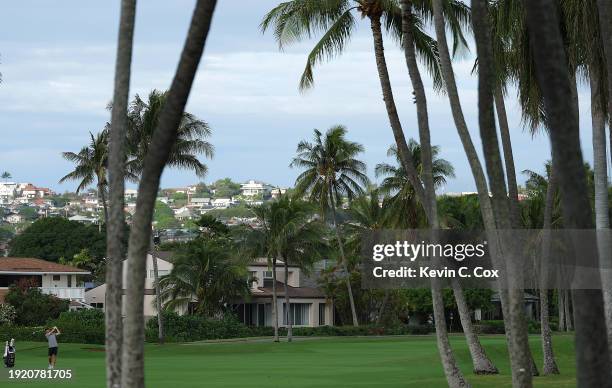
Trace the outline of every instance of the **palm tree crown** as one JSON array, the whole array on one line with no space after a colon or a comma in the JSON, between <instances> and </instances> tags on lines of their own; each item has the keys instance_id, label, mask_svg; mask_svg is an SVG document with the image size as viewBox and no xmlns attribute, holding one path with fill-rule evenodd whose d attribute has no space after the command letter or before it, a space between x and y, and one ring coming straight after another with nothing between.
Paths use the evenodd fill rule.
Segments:
<instances>
[{"instance_id":1,"label":"palm tree crown","mask_svg":"<svg viewBox=\"0 0 612 388\"><path fill-rule=\"evenodd\" d=\"M369 183L366 173L366 164L355 157L364 151L363 146L359 143L348 141L345 136L347 131L345 127L339 125L330 128L324 135L315 128L313 142L301 141L297 147L297 155L289 166L305 169L296 179L296 196L307 195L311 201L318 204L324 213L331 208L340 205L343 197L348 197L349 201L365 192L363 188Z\"/></svg>"},{"instance_id":2,"label":"palm tree crown","mask_svg":"<svg viewBox=\"0 0 612 388\"><path fill-rule=\"evenodd\" d=\"M321 37L309 54L305 68L300 80L300 89L312 88L314 81L313 70L316 65L340 55L344 50L357 26L357 18L381 19L387 32L400 43L402 34L402 18L399 0L292 0L281 3L266 14L260 25L262 32L272 28L274 36L281 50L289 45L320 34ZM422 61L432 75L434 84L438 89L442 86L435 40L424 31L425 22L433 17L430 1L416 0L413 4L411 25L415 46ZM449 27L453 37L455 50L468 46L461 30L469 26L469 8L458 0L446 0L444 4L444 12L449 21Z\"/></svg>"},{"instance_id":3,"label":"palm tree crown","mask_svg":"<svg viewBox=\"0 0 612 388\"><path fill-rule=\"evenodd\" d=\"M94 136L90 131L90 143L81 149L78 153L70 152L62 152L63 158L75 164L75 169L71 172L60 179L60 183L70 180L80 181L76 190L77 194L95 182L100 190L105 190L107 183L106 178L106 174L108 151L107 147L108 135L108 131L104 130Z\"/></svg>"},{"instance_id":4,"label":"palm tree crown","mask_svg":"<svg viewBox=\"0 0 612 388\"><path fill-rule=\"evenodd\" d=\"M167 93L154 90L149 94L146 102L137 95L131 104L128 114L129 123L128 138L128 144L130 156L127 167L128 173L138 177L143 169L144 158L147 152L162 109L166 99ZM207 171L206 165L199 161L196 155L203 154L210 159L215 151L213 145L204 139L210 136L211 130L208 124L185 111L177 133L177 139L171 151L167 166L193 170L199 177L203 177Z\"/></svg>"}]
</instances>

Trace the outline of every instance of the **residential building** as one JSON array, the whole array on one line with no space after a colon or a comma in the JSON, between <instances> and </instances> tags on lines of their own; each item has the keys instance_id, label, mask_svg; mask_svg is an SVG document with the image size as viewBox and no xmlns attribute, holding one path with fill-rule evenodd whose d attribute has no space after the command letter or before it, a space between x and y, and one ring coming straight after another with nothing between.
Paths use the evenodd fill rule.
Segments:
<instances>
[{"instance_id":1,"label":"residential building","mask_svg":"<svg viewBox=\"0 0 612 388\"><path fill-rule=\"evenodd\" d=\"M233 205L233 202L232 198L214 198L211 203L214 208L227 208Z\"/></svg>"},{"instance_id":2,"label":"residential building","mask_svg":"<svg viewBox=\"0 0 612 388\"><path fill-rule=\"evenodd\" d=\"M6 222L10 223L11 224L17 224L25 221L25 219L22 215L15 213L6 216L5 218Z\"/></svg>"},{"instance_id":3,"label":"residential building","mask_svg":"<svg viewBox=\"0 0 612 388\"><path fill-rule=\"evenodd\" d=\"M157 315L157 310L154 302L155 298L153 255L148 254L146 260L146 272L144 296L144 313L145 317L151 317ZM106 289L106 283L85 292L85 302L95 308L105 309ZM172 268L172 264L168 260L169 252L156 252L158 271L159 276L167 275ZM127 284L127 261L123 261L123 285ZM124 289L123 296L123 308L122 306L123 315L125 316L126 295ZM176 311L182 315L187 311Z\"/></svg>"},{"instance_id":4,"label":"residential building","mask_svg":"<svg viewBox=\"0 0 612 388\"><path fill-rule=\"evenodd\" d=\"M333 303L327 299L321 290L317 288L313 279L306 277L298 267L290 265L288 275L288 285L293 322L295 326L313 326L333 325L334 320ZM243 300L236 300L231 307L242 323L254 326L272 326L272 273L268 267L266 259L256 259L248 268L252 280L250 297ZM146 260L146 269L144 311L145 317L152 317L156 315L153 258L149 253ZM85 292L85 302L91 306L104 309L105 305L106 285L104 284ZM280 262L277 272L277 279L279 322L280 327L286 325L282 318L284 309L284 264ZM169 252L156 252L159 277L167 274L173 269ZM189 305L175 311L180 314L185 314L189 312ZM127 262L123 262L124 285L126 284ZM123 310L125 316L125 295L123 295Z\"/></svg>"},{"instance_id":5,"label":"residential building","mask_svg":"<svg viewBox=\"0 0 612 388\"><path fill-rule=\"evenodd\" d=\"M69 217L67 220L80 222L86 224L98 224L98 221L100 221L96 218L83 216L81 215L74 215L76 216Z\"/></svg>"},{"instance_id":6,"label":"residential building","mask_svg":"<svg viewBox=\"0 0 612 388\"><path fill-rule=\"evenodd\" d=\"M28 281L32 287L38 287L43 293L53 295L61 299L71 300L71 307L75 308L84 307L85 295L85 290L82 280L83 276L90 275L89 271L70 266L47 261L35 258L25 258L5 257L0 259L0 303L4 303L4 298L10 286L21 281Z\"/></svg>"},{"instance_id":7,"label":"residential building","mask_svg":"<svg viewBox=\"0 0 612 388\"><path fill-rule=\"evenodd\" d=\"M271 190L271 197L274 199L278 198L282 195L286 193L287 189L281 188L275 188Z\"/></svg>"},{"instance_id":8,"label":"residential building","mask_svg":"<svg viewBox=\"0 0 612 388\"><path fill-rule=\"evenodd\" d=\"M271 191L272 187L267 184L253 180L249 180L248 182L241 184L241 195L248 197L259 196L263 196L267 194Z\"/></svg>"},{"instance_id":9,"label":"residential building","mask_svg":"<svg viewBox=\"0 0 612 388\"><path fill-rule=\"evenodd\" d=\"M11 204L14 199L17 195L17 184L13 182L0 182L0 204Z\"/></svg>"},{"instance_id":10,"label":"residential building","mask_svg":"<svg viewBox=\"0 0 612 388\"><path fill-rule=\"evenodd\" d=\"M312 327L328 325L333 325L334 319L333 304L315 284L313 280L305 276L299 267L289 264L288 271L288 292L290 300L292 321L293 326L305 326ZM238 301L233 307L240 321L247 325L256 326L272 326L272 272L265 258L260 258L251 263L248 268L251 276L254 280L251 285L251 296L246 300ZM284 284L285 274L284 263L279 261L276 273L277 304L279 313L279 326L286 326L285 311L285 293Z\"/></svg>"},{"instance_id":11,"label":"residential building","mask_svg":"<svg viewBox=\"0 0 612 388\"><path fill-rule=\"evenodd\" d=\"M135 189L126 189L124 193L124 197L125 201L135 200L137 196L137 190Z\"/></svg>"}]
</instances>

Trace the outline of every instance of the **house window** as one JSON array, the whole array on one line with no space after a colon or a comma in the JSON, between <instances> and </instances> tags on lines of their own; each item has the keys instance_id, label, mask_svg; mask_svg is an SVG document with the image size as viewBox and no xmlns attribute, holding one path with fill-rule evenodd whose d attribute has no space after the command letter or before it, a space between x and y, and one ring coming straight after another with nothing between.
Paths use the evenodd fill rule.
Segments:
<instances>
[{"instance_id":1,"label":"house window","mask_svg":"<svg viewBox=\"0 0 612 388\"><path fill-rule=\"evenodd\" d=\"M266 279L271 279L273 278L272 273L272 271L264 271L263 274L263 278Z\"/></svg>"},{"instance_id":2,"label":"house window","mask_svg":"<svg viewBox=\"0 0 612 388\"><path fill-rule=\"evenodd\" d=\"M52 280L55 281L60 281L61 277L60 275L53 275Z\"/></svg>"},{"instance_id":3,"label":"house window","mask_svg":"<svg viewBox=\"0 0 612 388\"><path fill-rule=\"evenodd\" d=\"M290 313L292 318L292 325L299 326L306 326L310 324L309 317L311 303L291 303ZM287 326L286 311L286 304L283 304L283 324Z\"/></svg>"},{"instance_id":4,"label":"house window","mask_svg":"<svg viewBox=\"0 0 612 388\"><path fill-rule=\"evenodd\" d=\"M72 287L72 277L73 276L69 275L67 277L67 287Z\"/></svg>"},{"instance_id":5,"label":"house window","mask_svg":"<svg viewBox=\"0 0 612 388\"><path fill-rule=\"evenodd\" d=\"M326 318L325 314L326 310L326 306L324 303L320 303L318 304L319 308L319 320L318 324L321 326L326 325Z\"/></svg>"}]
</instances>

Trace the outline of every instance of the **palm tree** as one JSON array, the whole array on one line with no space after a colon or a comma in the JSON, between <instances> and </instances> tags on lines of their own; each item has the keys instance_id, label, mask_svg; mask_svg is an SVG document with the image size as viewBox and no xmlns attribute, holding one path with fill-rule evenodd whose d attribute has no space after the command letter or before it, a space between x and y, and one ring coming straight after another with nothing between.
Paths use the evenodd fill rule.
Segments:
<instances>
[{"instance_id":1,"label":"palm tree","mask_svg":"<svg viewBox=\"0 0 612 388\"><path fill-rule=\"evenodd\" d=\"M542 285L539 291L541 311L540 315L543 355L543 374L546 375L559 373L558 367L555 360L552 342L552 335L550 326L549 311L549 290L546 288L548 271L547 264L550 258L551 238L551 231L554 221L556 200L556 178L553 173L550 163L546 163L547 174L546 178L532 171L526 170L522 172L529 176L526 185L530 194L525 213L526 226L535 229L543 228L542 245L541 271L542 277ZM533 203L539 204L544 201L543 211L540 210L542 206L535 206L535 214L531 214L530 210L534 209ZM559 309L563 308L560 304Z\"/></svg>"},{"instance_id":2,"label":"palm tree","mask_svg":"<svg viewBox=\"0 0 612 388\"><path fill-rule=\"evenodd\" d=\"M246 244L246 249L250 257L265 257L272 270L272 287L274 340L278 343L278 322L277 285L276 280L278 263L282 262L284 266L284 295L285 299L284 320L288 330L287 334L288 342L292 341L292 318L288 283L289 265L296 266L308 271L313 263L321 259L325 249L325 238L323 225L313 219L313 209L312 205L301 200L291 198L285 195L275 201L254 207L253 210L261 226L255 228L251 228L245 240Z\"/></svg>"},{"instance_id":3,"label":"palm tree","mask_svg":"<svg viewBox=\"0 0 612 388\"><path fill-rule=\"evenodd\" d=\"M423 209L417 202L413 186L401 164L395 144L388 149L387 156L395 158L396 164L381 163L376 166L375 173L377 178L384 177L379 188L379 192L386 196L385 200L388 204L390 210L386 216L391 218L390 222L395 228L406 229L421 227L427 223L427 219ZM454 178L454 168L447 160L438 158L440 150L438 146L433 146L432 151L433 162L432 164L433 180L435 188L443 186L448 178ZM419 176L422 176L423 166L421 162L421 146L411 138L408 143L408 147Z\"/></svg>"},{"instance_id":4,"label":"palm tree","mask_svg":"<svg viewBox=\"0 0 612 388\"><path fill-rule=\"evenodd\" d=\"M123 289L122 280L123 267L122 263L125 256L124 236L125 226L124 204L125 172L125 140L127 132L127 116L131 70L131 65L135 19L136 0L121 0L121 7L115 73L114 88L108 146L109 216L107 220L106 298L105 303L105 341L107 388L113 388L121 385L121 361L123 334L122 309Z\"/></svg>"},{"instance_id":5,"label":"palm tree","mask_svg":"<svg viewBox=\"0 0 612 388\"><path fill-rule=\"evenodd\" d=\"M107 182L108 140L108 131L104 130L94 136L90 131L90 142L88 146L82 148L78 153L70 152L62 152L63 158L74 163L76 165L74 170L60 179L60 183L70 180L74 180L79 181L76 191L77 194L95 182L96 182L98 196L103 205L104 215L104 220L108 220L108 213L106 197Z\"/></svg>"},{"instance_id":6,"label":"palm tree","mask_svg":"<svg viewBox=\"0 0 612 388\"><path fill-rule=\"evenodd\" d=\"M144 387L144 313L143 309L146 257L150 242L152 219L161 176L164 168L170 159L184 115L184 111L203 52L216 4L216 0L198 0L195 6L190 25L170 89L167 94L165 104L161 110L146 153L139 182L137 203L129 238L128 253L128 273L126 282L126 318L123 332L121 386L128 387Z\"/></svg>"},{"instance_id":7,"label":"palm tree","mask_svg":"<svg viewBox=\"0 0 612 388\"><path fill-rule=\"evenodd\" d=\"M244 259L237 259L236 250L224 241L212 240L199 238L178 248L173 255L173 267L169 274L161 277L159 281L160 291L159 296L165 311L175 311L179 309L212 318L218 318L225 310L227 305L239 298L249 295L249 287L247 263Z\"/></svg>"},{"instance_id":8,"label":"palm tree","mask_svg":"<svg viewBox=\"0 0 612 388\"><path fill-rule=\"evenodd\" d=\"M5 182L9 179L13 178L12 177L11 173L7 171L4 171L1 176L1 178L5 180Z\"/></svg>"},{"instance_id":9,"label":"palm tree","mask_svg":"<svg viewBox=\"0 0 612 388\"><path fill-rule=\"evenodd\" d=\"M167 99L168 92L162 92L154 90L149 93L146 103L140 96L136 95L130 106L128 113L129 130L127 140L130 157L127 163L127 170L132 174L139 177L142 173L144 160L150 146L162 110ZM209 124L184 111L176 136L176 141L171 150L168 161L168 166L185 169L192 170L200 177L205 177L208 167L198 160L197 155L202 154L209 158L213 157L214 149L212 144L204 140L211 135Z\"/></svg>"},{"instance_id":10,"label":"palm tree","mask_svg":"<svg viewBox=\"0 0 612 388\"><path fill-rule=\"evenodd\" d=\"M587 182L580 145L579 136L578 114L572 102L564 97L572 94L570 70L562 36L555 2L551 1L525 2L531 46L539 48L534 53L538 82L543 94L547 120L550 128L555 128L550 132L553 154L554 171L557 173L563 208L564 224L565 228L590 229L594 227L587 188ZM576 330L576 348L578 385L586 387L607 386L610 380L610 362L605 315L601 290L572 290Z\"/></svg>"},{"instance_id":11,"label":"palm tree","mask_svg":"<svg viewBox=\"0 0 612 388\"><path fill-rule=\"evenodd\" d=\"M301 0L292 0L278 5L265 16L260 26L263 32L273 27L275 37L281 50L286 46L321 33L321 38L310 53L300 81L300 89L307 89L314 84L313 68L319 63L332 58L342 53L356 26L355 12L363 19L367 18L370 22L379 79L390 124L402 161L420 197L425 197L422 188L416 184L417 174L410 162L409 153L394 99L385 57L382 32L383 28L400 42L406 31L410 32L410 38L422 60L433 77L435 86L439 88L442 84L440 74L435 41L423 31L424 20L431 18L432 12L429 2L418 1L406 27L402 33L402 13L397 0L327 0L323 1ZM467 45L461 27L467 27L469 18L469 9L461 1L445 0L443 13L448 19L454 42L454 50Z\"/></svg>"},{"instance_id":12,"label":"palm tree","mask_svg":"<svg viewBox=\"0 0 612 388\"><path fill-rule=\"evenodd\" d=\"M304 169L296 179L295 196L307 196L312 202L317 204L323 218L330 216L340 252L340 257L346 277L346 281L354 326L358 326L358 322L350 280L347 261L337 219L337 207L342 205L342 201L345 196L350 203L355 197L364 193L363 187L367 185L369 181L365 173L366 164L355 158L365 150L361 144L347 140L345 135L347 131L345 127L340 125L329 128L325 135L315 128L313 143L303 140L297 146L296 155L289 166Z\"/></svg>"}]
</instances>

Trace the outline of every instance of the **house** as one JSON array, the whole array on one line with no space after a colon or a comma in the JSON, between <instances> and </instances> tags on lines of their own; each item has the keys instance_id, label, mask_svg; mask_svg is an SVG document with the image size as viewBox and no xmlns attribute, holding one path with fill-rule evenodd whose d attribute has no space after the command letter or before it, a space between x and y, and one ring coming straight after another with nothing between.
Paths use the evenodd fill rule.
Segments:
<instances>
[{"instance_id":1,"label":"house","mask_svg":"<svg viewBox=\"0 0 612 388\"><path fill-rule=\"evenodd\" d=\"M151 317L157 315L157 310L154 302L155 298L154 275L153 256L148 253L146 261L146 272L144 296L144 313L145 317ZM95 308L105 309L106 289L106 283L85 292L85 302ZM166 252L156 252L158 271L160 277L168 274L172 268L172 264L168 260L169 254ZM123 260L123 284L127 284L127 261ZM126 295L124 289L123 296L123 315L125 316ZM177 313L183 314L187 311L177 311Z\"/></svg>"},{"instance_id":2,"label":"house","mask_svg":"<svg viewBox=\"0 0 612 388\"><path fill-rule=\"evenodd\" d=\"M288 265L288 292L290 300L292 322L293 326L303 326L312 327L328 325L333 325L334 319L334 309L333 304L320 289L315 286L313 280L305 276L299 267L292 265ZM260 258L251 263L248 267L252 279L250 299L239 301L232 306L239 320L246 325L255 326L272 326L272 272L265 258ZM279 313L279 326L286 326L284 281L285 275L284 263L279 261L276 271L277 304Z\"/></svg>"},{"instance_id":3,"label":"house","mask_svg":"<svg viewBox=\"0 0 612 388\"><path fill-rule=\"evenodd\" d=\"M96 218L88 217L80 215L76 215L68 218L69 221L75 221L80 222L86 224L96 224L98 223L98 219Z\"/></svg>"},{"instance_id":4,"label":"house","mask_svg":"<svg viewBox=\"0 0 612 388\"><path fill-rule=\"evenodd\" d=\"M24 222L25 218L21 215L16 213L14 213L9 215L5 218L6 222L7 222L11 224L17 224L23 222Z\"/></svg>"},{"instance_id":5,"label":"house","mask_svg":"<svg viewBox=\"0 0 612 388\"><path fill-rule=\"evenodd\" d=\"M253 180L249 180L248 182L241 184L241 194L247 197L258 196L262 196L270 192L271 186L264 183Z\"/></svg>"},{"instance_id":6,"label":"house","mask_svg":"<svg viewBox=\"0 0 612 388\"><path fill-rule=\"evenodd\" d=\"M75 303L71 305L77 307L79 306L84 307L85 295L85 289L82 284L82 277L90 274L90 272L72 266L64 265L35 258L27 258L5 257L0 259L0 303L3 303L6 294L10 286L21 281L30 281L32 287L38 287L42 293L53 295L61 299L69 300Z\"/></svg>"},{"instance_id":7,"label":"house","mask_svg":"<svg viewBox=\"0 0 612 388\"><path fill-rule=\"evenodd\" d=\"M188 206L193 207L200 207L207 206L211 205L211 198L203 197L194 197L189 199L191 200L189 201Z\"/></svg>"},{"instance_id":8,"label":"house","mask_svg":"<svg viewBox=\"0 0 612 388\"><path fill-rule=\"evenodd\" d=\"M0 182L0 204L10 204L14 199L17 195L17 184L13 182Z\"/></svg>"},{"instance_id":9,"label":"house","mask_svg":"<svg viewBox=\"0 0 612 388\"><path fill-rule=\"evenodd\" d=\"M294 326L310 326L333 325L334 320L333 303L327 299L321 290L314 286L314 282L303 274L299 267L289 266L288 281L291 310ZM257 259L247 267L253 280L250 297L243 300L236 300L231 307L243 324L255 326L272 326L272 273L268 267L266 259ZM146 261L146 269L144 311L145 317L152 317L156 315L153 260L153 256L148 253ZM94 307L105 309L106 284L104 284L85 292L85 302ZM156 252L159 277L168 274L172 269L172 264L169 252ZM281 315L284 307L284 270L282 261L277 269L278 308ZM124 285L126 282L127 262L123 262ZM189 312L189 305L175 312L185 314ZM279 317L280 326L287 324ZM123 311L125 315L125 296L124 294Z\"/></svg>"},{"instance_id":10,"label":"house","mask_svg":"<svg viewBox=\"0 0 612 388\"><path fill-rule=\"evenodd\" d=\"M137 197L137 190L135 189L126 189L124 193L124 197L125 201L135 200Z\"/></svg>"},{"instance_id":11,"label":"house","mask_svg":"<svg viewBox=\"0 0 612 388\"><path fill-rule=\"evenodd\" d=\"M211 203L214 208L220 208L224 209L229 207L233 204L233 200L230 198L214 198Z\"/></svg>"},{"instance_id":12,"label":"house","mask_svg":"<svg viewBox=\"0 0 612 388\"><path fill-rule=\"evenodd\" d=\"M43 198L43 197L52 195L52 191L48 188L40 188L28 183L25 187L22 188L21 193L21 197L29 199L39 198Z\"/></svg>"},{"instance_id":13,"label":"house","mask_svg":"<svg viewBox=\"0 0 612 388\"><path fill-rule=\"evenodd\" d=\"M271 190L271 196L273 199L277 199L278 198L286 193L287 189L281 188L275 188Z\"/></svg>"}]
</instances>

